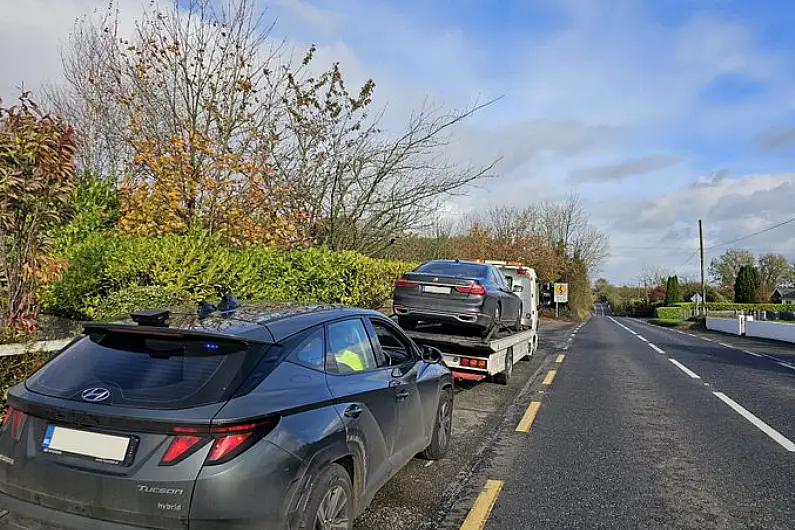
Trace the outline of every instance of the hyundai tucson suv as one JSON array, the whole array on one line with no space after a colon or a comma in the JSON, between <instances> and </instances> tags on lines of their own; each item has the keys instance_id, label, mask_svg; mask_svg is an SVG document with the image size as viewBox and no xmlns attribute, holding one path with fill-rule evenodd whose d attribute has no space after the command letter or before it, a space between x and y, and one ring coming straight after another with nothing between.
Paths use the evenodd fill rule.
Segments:
<instances>
[{"instance_id":1,"label":"hyundai tucson suv","mask_svg":"<svg viewBox=\"0 0 795 530\"><path fill-rule=\"evenodd\" d=\"M401 327L405 329L414 329L419 321L459 325L479 329L483 336L488 336L506 325L519 330L523 310L521 300L508 285L502 273L495 265L459 260L433 260L423 264L399 278L394 286L393 307Z\"/></svg>"},{"instance_id":2,"label":"hyundai tucson suv","mask_svg":"<svg viewBox=\"0 0 795 530\"><path fill-rule=\"evenodd\" d=\"M450 441L454 382L437 349L421 349L384 315L373 311L337 307L303 306L269 310L240 307L230 312L198 316L154 310L133 314L134 323L93 323L84 325L84 332L30 377L8 391L8 410L0 430L0 528L135 530L140 528L206 530L351 528L353 519L367 507L378 489L417 454L433 460L444 457Z\"/></svg>"}]
</instances>

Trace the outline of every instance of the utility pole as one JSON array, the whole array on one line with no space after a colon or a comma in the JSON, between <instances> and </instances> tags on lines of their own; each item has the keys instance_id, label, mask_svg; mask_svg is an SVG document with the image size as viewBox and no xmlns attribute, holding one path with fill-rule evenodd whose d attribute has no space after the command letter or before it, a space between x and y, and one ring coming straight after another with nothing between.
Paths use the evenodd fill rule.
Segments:
<instances>
[{"instance_id":1,"label":"utility pole","mask_svg":"<svg viewBox=\"0 0 795 530\"><path fill-rule=\"evenodd\" d=\"M705 278L704 257L703 231L702 226L702 221L703 220L699 219L699 229L700 251L701 282L701 286L702 308L704 308L706 303ZM705 310L703 314L706 314Z\"/></svg>"}]
</instances>

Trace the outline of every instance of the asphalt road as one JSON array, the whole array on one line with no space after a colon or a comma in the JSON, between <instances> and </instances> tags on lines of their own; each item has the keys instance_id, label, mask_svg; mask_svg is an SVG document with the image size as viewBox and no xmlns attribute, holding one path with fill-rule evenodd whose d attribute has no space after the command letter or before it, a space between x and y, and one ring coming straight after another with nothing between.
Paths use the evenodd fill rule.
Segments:
<instances>
[{"instance_id":1,"label":"asphalt road","mask_svg":"<svg viewBox=\"0 0 795 530\"><path fill-rule=\"evenodd\" d=\"M461 490L466 487L481 461L488 457L491 438L497 435L506 419L506 414L548 357L563 344L575 324L541 320L540 326L539 347L535 355L527 362L521 361L516 364L511 382L506 386L488 382L475 383L459 382L455 394L452 439L448 456L443 460L431 463L415 458L379 492L370 507L354 524L354 530L412 530L423 527L433 527L446 516L447 511L460 497Z\"/></svg>"},{"instance_id":2,"label":"asphalt road","mask_svg":"<svg viewBox=\"0 0 795 530\"><path fill-rule=\"evenodd\" d=\"M655 327L632 319L594 316L572 337L567 350L546 357L541 374L517 402L520 411L506 410L507 427L492 442L492 452L482 461L439 527L464 530L553 529L795 529L795 368L787 367L795 351L768 343L735 344L715 335L699 336ZM536 401L536 415L526 411ZM523 419L527 432L516 431Z\"/></svg>"}]
</instances>

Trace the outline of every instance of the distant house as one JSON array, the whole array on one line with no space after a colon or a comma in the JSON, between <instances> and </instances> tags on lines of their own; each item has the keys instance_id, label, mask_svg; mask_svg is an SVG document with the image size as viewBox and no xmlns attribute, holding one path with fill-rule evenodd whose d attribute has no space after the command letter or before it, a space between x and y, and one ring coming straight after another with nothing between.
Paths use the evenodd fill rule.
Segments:
<instances>
[{"instance_id":1,"label":"distant house","mask_svg":"<svg viewBox=\"0 0 795 530\"><path fill-rule=\"evenodd\" d=\"M795 304L795 289L791 288L787 288L777 287L773 292L771 296L771 303Z\"/></svg>"}]
</instances>

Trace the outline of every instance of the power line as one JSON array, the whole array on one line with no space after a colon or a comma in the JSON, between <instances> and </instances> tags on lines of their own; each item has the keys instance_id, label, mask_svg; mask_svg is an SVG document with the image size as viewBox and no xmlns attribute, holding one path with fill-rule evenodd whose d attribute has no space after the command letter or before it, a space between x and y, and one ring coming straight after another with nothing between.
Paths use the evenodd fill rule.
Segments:
<instances>
[{"instance_id":1,"label":"power line","mask_svg":"<svg viewBox=\"0 0 795 530\"><path fill-rule=\"evenodd\" d=\"M795 222L795 217L789 219L748 235L726 242L713 245L706 248L710 249L730 245L753 237L771 231L775 229L793 222Z\"/></svg>"}]
</instances>

